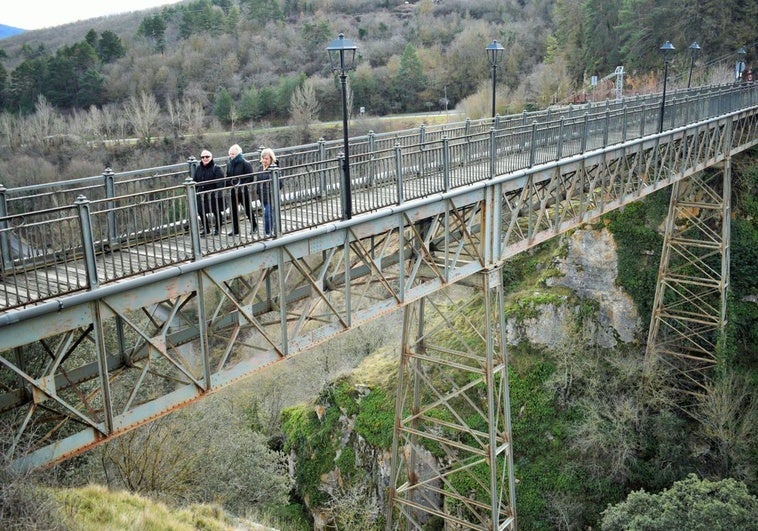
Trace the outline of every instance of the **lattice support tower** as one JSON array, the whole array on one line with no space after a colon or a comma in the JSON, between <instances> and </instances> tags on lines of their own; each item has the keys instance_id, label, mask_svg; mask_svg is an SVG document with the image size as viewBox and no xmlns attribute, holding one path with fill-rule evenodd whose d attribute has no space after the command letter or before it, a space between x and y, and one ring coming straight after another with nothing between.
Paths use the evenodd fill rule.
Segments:
<instances>
[{"instance_id":1,"label":"lattice support tower","mask_svg":"<svg viewBox=\"0 0 758 531\"><path fill-rule=\"evenodd\" d=\"M701 172L688 179L674 183L665 228L664 241L647 347L646 358L649 370L661 371L673 390L695 399L706 393L713 368L719 363L718 343L726 324L726 308L729 273L731 173L731 158L727 156L721 172ZM687 399L677 402L686 412L696 402Z\"/></svg>"},{"instance_id":2,"label":"lattice support tower","mask_svg":"<svg viewBox=\"0 0 758 531\"><path fill-rule=\"evenodd\" d=\"M405 309L392 456L391 484L387 529L419 530L432 519L445 522L445 529L494 531L516 529L515 497L508 376L504 316L504 298L500 267L478 274L482 284L481 297L457 302L436 295L423 298ZM442 292L447 296L451 287Z\"/></svg>"}]
</instances>

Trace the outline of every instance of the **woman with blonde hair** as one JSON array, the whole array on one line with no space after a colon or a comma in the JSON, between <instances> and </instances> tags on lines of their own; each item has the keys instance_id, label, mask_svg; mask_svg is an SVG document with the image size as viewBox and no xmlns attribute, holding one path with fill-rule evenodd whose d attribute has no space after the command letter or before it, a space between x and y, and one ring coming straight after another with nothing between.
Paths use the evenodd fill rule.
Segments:
<instances>
[{"instance_id":1,"label":"woman with blonde hair","mask_svg":"<svg viewBox=\"0 0 758 531\"><path fill-rule=\"evenodd\" d=\"M272 205L273 199L272 174L273 170L277 168L277 159L274 151L270 148L265 148L261 151L260 158L260 168L256 178L257 184L257 191L259 199L263 208L264 228L264 235L267 237L272 236L274 232Z\"/></svg>"}]
</instances>

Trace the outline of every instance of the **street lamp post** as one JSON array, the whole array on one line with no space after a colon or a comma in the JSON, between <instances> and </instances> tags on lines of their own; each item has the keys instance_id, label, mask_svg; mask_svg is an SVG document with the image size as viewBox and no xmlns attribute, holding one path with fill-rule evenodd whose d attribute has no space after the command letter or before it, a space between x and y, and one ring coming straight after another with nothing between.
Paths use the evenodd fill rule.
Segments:
<instances>
[{"instance_id":1,"label":"street lamp post","mask_svg":"<svg viewBox=\"0 0 758 531\"><path fill-rule=\"evenodd\" d=\"M689 89L691 86L691 82L694 62L701 49L701 48L697 42L693 42L689 47L691 58L688 80L687 88Z\"/></svg>"},{"instance_id":2,"label":"street lamp post","mask_svg":"<svg viewBox=\"0 0 758 531\"><path fill-rule=\"evenodd\" d=\"M742 75L744 71L746 66L745 59L747 53L745 49L741 47L737 52L738 57L738 61L736 70L735 77L738 81L742 80Z\"/></svg>"},{"instance_id":3,"label":"street lamp post","mask_svg":"<svg viewBox=\"0 0 758 531\"><path fill-rule=\"evenodd\" d=\"M661 133L663 129L664 120L665 104L667 81L668 66L675 49L673 45L670 41L666 41L660 48L661 53L664 61L664 70L663 87L660 113L659 127L658 132Z\"/></svg>"},{"instance_id":4,"label":"street lamp post","mask_svg":"<svg viewBox=\"0 0 758 531\"><path fill-rule=\"evenodd\" d=\"M494 39L491 44L486 47L488 59L492 68L492 117L494 118L496 114L496 72L497 66L504 52L504 47Z\"/></svg>"},{"instance_id":5,"label":"street lamp post","mask_svg":"<svg viewBox=\"0 0 758 531\"><path fill-rule=\"evenodd\" d=\"M347 39L340 33L337 39L331 41L327 47L330 59L332 71L339 73L341 83L342 99L344 154L343 169L344 181L342 185L342 220L351 219L352 213L351 181L350 174L348 120L346 71L354 66L357 47L353 42Z\"/></svg>"}]
</instances>

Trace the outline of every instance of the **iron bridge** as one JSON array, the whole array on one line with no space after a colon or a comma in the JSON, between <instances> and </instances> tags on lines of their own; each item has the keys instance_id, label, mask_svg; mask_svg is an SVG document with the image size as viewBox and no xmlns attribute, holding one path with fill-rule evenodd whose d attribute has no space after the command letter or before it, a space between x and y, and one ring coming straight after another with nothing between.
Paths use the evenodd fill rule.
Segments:
<instances>
[{"instance_id":1,"label":"iron bridge","mask_svg":"<svg viewBox=\"0 0 758 531\"><path fill-rule=\"evenodd\" d=\"M256 184L220 181L215 191L201 190L192 179L197 162L118 173L64 182L0 190L0 417L18 467L41 467L65 460L362 324L401 309L404 313L389 496L388 520L418 529L433 514L464 529L516 529L516 516L501 267L510 257L665 187L673 188L666 249L651 331L651 344L660 345L686 377L685 390L695 393L712 361L707 350L722 326L728 269L711 266L727 259L730 157L758 143L758 83L706 87L673 93L663 110L658 95L352 138L350 142L351 216L343 219L343 162L338 141L279 149L280 166L270 177L274 237L255 232L241 210L240 235L228 234L230 223L217 235L201 236L202 217L229 218L233 198L238 209L246 197L257 210L261 198ZM707 249L683 252L687 263L708 263L703 294L677 274L676 249ZM485 318L473 321L465 303L448 301L450 288L458 283L478 287ZM689 216L695 228L703 224L696 212L706 212L717 221L702 238L682 238L680 219ZM421 456L432 441L449 456L440 470L421 469ZM452 327L460 338L477 337L453 346L438 344L439 326ZM704 169L722 168L723 183L706 183ZM473 492L458 492L461 477L470 477L477 487ZM219 200L219 211L203 209ZM686 202L689 214L675 214Z\"/></svg>"}]
</instances>

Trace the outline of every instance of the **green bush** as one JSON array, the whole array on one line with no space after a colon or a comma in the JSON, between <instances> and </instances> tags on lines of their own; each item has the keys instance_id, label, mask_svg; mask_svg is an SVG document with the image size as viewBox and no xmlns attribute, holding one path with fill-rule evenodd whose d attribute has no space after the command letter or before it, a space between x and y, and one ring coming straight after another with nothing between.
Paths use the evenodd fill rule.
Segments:
<instances>
[{"instance_id":1,"label":"green bush","mask_svg":"<svg viewBox=\"0 0 758 531\"><path fill-rule=\"evenodd\" d=\"M695 474L691 474L684 480L674 483L672 487L657 494L650 494L643 490L632 492L625 501L609 507L603 512L602 531L620 531L634 529L640 529L676 531L729 531L754 529L758 518L758 498L749 494L745 485L732 479L718 481L700 480Z\"/></svg>"}]
</instances>

